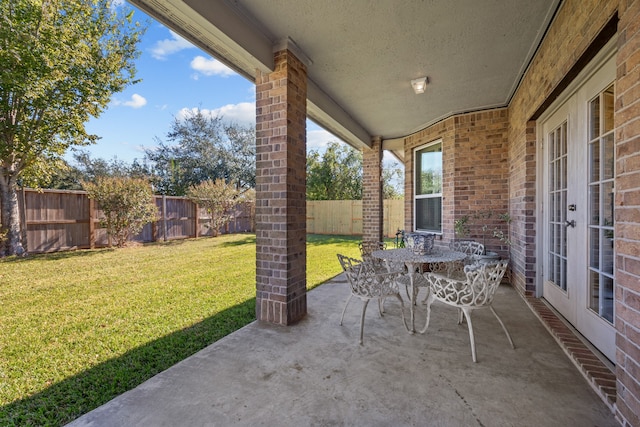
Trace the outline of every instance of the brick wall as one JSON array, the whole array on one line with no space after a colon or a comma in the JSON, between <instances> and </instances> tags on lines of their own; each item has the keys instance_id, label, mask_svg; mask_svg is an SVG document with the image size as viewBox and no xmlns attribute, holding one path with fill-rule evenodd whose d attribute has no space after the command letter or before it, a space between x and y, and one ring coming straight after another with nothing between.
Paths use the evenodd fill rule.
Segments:
<instances>
[{"instance_id":1,"label":"brick wall","mask_svg":"<svg viewBox=\"0 0 640 427\"><path fill-rule=\"evenodd\" d=\"M617 389L616 416L625 425L640 425L640 291L640 83L640 0L565 0L512 100L506 113L500 110L458 116L446 119L405 139L405 227L411 230L413 225L413 164L412 154L414 148L441 138L443 143L444 183L444 240L452 238L453 220L476 206L505 206L506 199L511 217L511 253L512 283L522 294L533 295L536 291L536 210L536 117L575 74L590 47L596 45L617 12L619 20L617 31L618 38L615 123L616 129L616 297L617 356L616 361ZM488 175L495 173L492 167L479 167L487 158L498 159L495 185ZM497 191L495 201L482 200L480 190ZM496 133L490 133L483 126L495 119ZM509 196L505 199L497 194L506 184ZM495 142L496 155L489 153Z\"/></svg>"},{"instance_id":2,"label":"brick wall","mask_svg":"<svg viewBox=\"0 0 640 427\"><path fill-rule=\"evenodd\" d=\"M508 187L508 109L497 109L456 116L454 120L455 124L454 169L454 209L456 218L466 215L472 216L480 212L495 212L492 217L483 221L475 220L477 225L472 231L471 238L485 243L487 250L495 251L507 257L509 248L491 235L482 237L479 227L482 223L486 223L490 230L498 226L506 235L509 231L505 224L497 221L496 214L509 211Z\"/></svg>"},{"instance_id":3,"label":"brick wall","mask_svg":"<svg viewBox=\"0 0 640 427\"><path fill-rule=\"evenodd\" d=\"M616 164L615 228L616 244L616 289L615 323L618 334L616 339L617 351L616 363L617 389L617 400L616 405L618 418L628 425L640 426L640 82L640 0L633 1L620 1L619 9L617 69L615 114Z\"/></svg>"},{"instance_id":4,"label":"brick wall","mask_svg":"<svg viewBox=\"0 0 640 427\"><path fill-rule=\"evenodd\" d=\"M453 149L455 141L454 120L450 118L418 132L406 138L404 142L405 176L404 182L405 206L404 219L405 217L405 230L410 231L414 231L413 210L414 178L413 179L414 169L413 150L418 147L422 146L442 138L443 152L443 228L445 232L443 239L451 238L453 226L452 212L454 211L454 197L453 192L454 184L452 180L454 173L454 151Z\"/></svg>"},{"instance_id":5,"label":"brick wall","mask_svg":"<svg viewBox=\"0 0 640 427\"><path fill-rule=\"evenodd\" d=\"M615 13L618 1L586 0L565 0L511 102L509 110L510 118L509 151L510 183L510 210L512 218L512 281L519 291L530 295L535 293L536 270L535 253L536 231L536 123L531 119L539 108L544 104Z\"/></svg>"},{"instance_id":6,"label":"brick wall","mask_svg":"<svg viewBox=\"0 0 640 427\"><path fill-rule=\"evenodd\" d=\"M303 318L307 311L306 302L306 87L307 83L306 68L291 52L285 50L275 53L275 70L270 74L258 73L256 80L256 239L257 246L256 271L256 312L258 320L287 325Z\"/></svg>"},{"instance_id":7,"label":"brick wall","mask_svg":"<svg viewBox=\"0 0 640 427\"><path fill-rule=\"evenodd\" d=\"M443 146L443 227L442 243L446 244L454 238L453 226L455 219L481 211L508 212L508 166L507 162L508 109L497 109L454 116L405 139L405 159L409 159L405 165L405 194L413 194L413 150L441 138ZM413 206L411 197L405 197L405 228L413 229ZM505 256L508 248L502 246L500 241L491 237L486 240L488 249L499 251ZM470 238L481 239L481 234L472 234Z\"/></svg>"},{"instance_id":8,"label":"brick wall","mask_svg":"<svg viewBox=\"0 0 640 427\"><path fill-rule=\"evenodd\" d=\"M536 123L530 119L550 100L577 63L617 11L619 19L617 32L618 36L615 124L617 165L616 176L616 308L617 350L616 365L617 387L616 415L623 425L640 425L640 312L640 179L640 86L638 82L640 78L640 0L565 0L510 105L510 122L509 149L511 214L513 218L512 237L515 241L512 250L513 281L520 291L528 294L535 293L536 266L534 249L536 210Z\"/></svg>"}]
</instances>

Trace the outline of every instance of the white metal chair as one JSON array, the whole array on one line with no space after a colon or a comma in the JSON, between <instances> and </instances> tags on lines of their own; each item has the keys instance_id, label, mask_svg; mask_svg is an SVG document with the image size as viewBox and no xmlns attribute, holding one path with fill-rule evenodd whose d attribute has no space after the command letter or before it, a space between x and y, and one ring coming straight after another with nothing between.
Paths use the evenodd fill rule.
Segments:
<instances>
[{"instance_id":1,"label":"white metal chair","mask_svg":"<svg viewBox=\"0 0 640 427\"><path fill-rule=\"evenodd\" d=\"M465 266L466 265L474 264L477 260L476 261L475 255L481 255L485 253L485 247L482 243L472 240L458 240L456 241L452 241L449 245L450 249L459 252L465 253L467 256L463 262Z\"/></svg>"},{"instance_id":2,"label":"white metal chair","mask_svg":"<svg viewBox=\"0 0 640 427\"><path fill-rule=\"evenodd\" d=\"M360 298L363 302L363 307L361 316L360 335L359 343L362 345L363 341L364 321L367 307L370 300L377 299L379 303L380 316L384 316L381 304L383 299L393 296L400 300L402 319L406 329L407 326L404 314L404 303L400 295L396 281L400 273L380 273L375 270L373 264L367 261L359 262L357 260L338 254L338 258L345 272L350 285L351 293L343 309L340 322L342 326L345 312L350 300L353 296Z\"/></svg>"},{"instance_id":3,"label":"white metal chair","mask_svg":"<svg viewBox=\"0 0 640 427\"><path fill-rule=\"evenodd\" d=\"M463 316L467 319L473 362L477 361L475 342L471 317L471 312L476 309L489 308L500 324L507 337L512 348L516 348L506 327L492 306L496 291L507 269L508 261L504 260L494 263L469 265L464 267L464 278L453 278L434 273L426 273L425 277L432 289L427 303L429 307L425 326L421 333L425 332L428 328L430 316L430 306L433 301L437 300L459 309L458 324L462 324Z\"/></svg>"},{"instance_id":4,"label":"white metal chair","mask_svg":"<svg viewBox=\"0 0 640 427\"><path fill-rule=\"evenodd\" d=\"M379 250L384 250L388 247L385 242L371 241L363 241L358 244L362 260L372 263L376 271L380 273L387 272L387 268L382 260L372 257L372 252Z\"/></svg>"}]
</instances>

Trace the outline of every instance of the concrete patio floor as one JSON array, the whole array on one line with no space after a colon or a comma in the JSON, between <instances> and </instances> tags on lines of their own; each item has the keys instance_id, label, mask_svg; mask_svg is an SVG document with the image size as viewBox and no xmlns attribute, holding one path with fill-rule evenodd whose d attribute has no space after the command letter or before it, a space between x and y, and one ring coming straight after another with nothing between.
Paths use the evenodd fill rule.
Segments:
<instances>
[{"instance_id":1,"label":"concrete patio floor","mask_svg":"<svg viewBox=\"0 0 640 427\"><path fill-rule=\"evenodd\" d=\"M361 301L353 299L348 309L343 326L339 325L340 314L349 291L344 276L340 276L308 293L308 315L295 326L283 327L255 322L213 344L68 425L76 426L443 426L618 426L613 413L595 392L514 289L509 286L501 286L494 305L512 335L517 349L512 350L497 321L487 309L473 313L478 363L472 363L466 324L456 325L457 310L436 303L433 307L430 328L424 335L407 333L401 321L399 302L390 300L386 304L386 315L380 318L375 302L369 305L365 326L364 345L358 344ZM417 306L417 326L424 322L425 306Z\"/></svg>"}]
</instances>

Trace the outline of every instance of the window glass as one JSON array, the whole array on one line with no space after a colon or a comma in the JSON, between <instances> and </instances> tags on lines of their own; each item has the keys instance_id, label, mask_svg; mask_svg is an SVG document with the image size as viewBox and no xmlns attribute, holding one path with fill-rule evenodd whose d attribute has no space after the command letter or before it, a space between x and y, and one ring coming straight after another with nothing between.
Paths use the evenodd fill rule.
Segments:
<instances>
[{"instance_id":1,"label":"window glass","mask_svg":"<svg viewBox=\"0 0 640 427\"><path fill-rule=\"evenodd\" d=\"M418 231L426 231L438 233L442 233L442 142L436 142L420 148L416 149L414 153L415 163L415 174L414 178L415 186L414 202L415 210L415 229Z\"/></svg>"},{"instance_id":2,"label":"window glass","mask_svg":"<svg viewBox=\"0 0 640 427\"><path fill-rule=\"evenodd\" d=\"M441 142L420 150L416 152L416 170L419 175L416 179L416 195L440 194L442 190L442 155Z\"/></svg>"}]
</instances>

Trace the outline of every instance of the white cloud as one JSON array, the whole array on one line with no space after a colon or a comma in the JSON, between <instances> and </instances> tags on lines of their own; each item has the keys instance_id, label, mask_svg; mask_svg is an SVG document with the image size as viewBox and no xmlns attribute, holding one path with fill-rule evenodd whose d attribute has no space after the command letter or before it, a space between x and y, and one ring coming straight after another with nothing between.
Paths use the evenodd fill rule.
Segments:
<instances>
[{"instance_id":1,"label":"white cloud","mask_svg":"<svg viewBox=\"0 0 640 427\"><path fill-rule=\"evenodd\" d=\"M155 59L164 60L170 55L185 49L195 48L191 43L174 32L170 31L171 39L165 39L157 41L151 49L151 54Z\"/></svg>"},{"instance_id":2,"label":"white cloud","mask_svg":"<svg viewBox=\"0 0 640 427\"><path fill-rule=\"evenodd\" d=\"M123 101L116 99L112 100L112 106L124 106L134 108L140 108L147 104L147 99L142 96L136 93L131 96L131 99L127 101Z\"/></svg>"},{"instance_id":3,"label":"white cloud","mask_svg":"<svg viewBox=\"0 0 640 427\"><path fill-rule=\"evenodd\" d=\"M234 122L244 126L255 126L255 118L256 114L255 109L255 103L247 102L235 104L229 104L216 109L195 108L183 108L176 114L176 118L180 120L184 119L188 114L197 112L199 110L204 114L213 117L222 116L225 121L230 122Z\"/></svg>"},{"instance_id":4,"label":"white cloud","mask_svg":"<svg viewBox=\"0 0 640 427\"><path fill-rule=\"evenodd\" d=\"M123 102L120 104L122 105L133 108L140 108L147 104L147 100L142 96L136 93L131 96L131 100Z\"/></svg>"},{"instance_id":5,"label":"white cloud","mask_svg":"<svg viewBox=\"0 0 640 427\"><path fill-rule=\"evenodd\" d=\"M212 58L208 59L202 56L197 56L191 61L190 65L192 69L206 76L211 76L216 75L226 77L237 74L234 71L219 61ZM198 76L197 74L193 76L196 80Z\"/></svg>"},{"instance_id":6,"label":"white cloud","mask_svg":"<svg viewBox=\"0 0 640 427\"><path fill-rule=\"evenodd\" d=\"M324 152L327 147L329 142L336 141L341 141L341 140L329 132L323 129L319 128L315 130L307 130L307 152L312 150L317 151Z\"/></svg>"}]
</instances>

